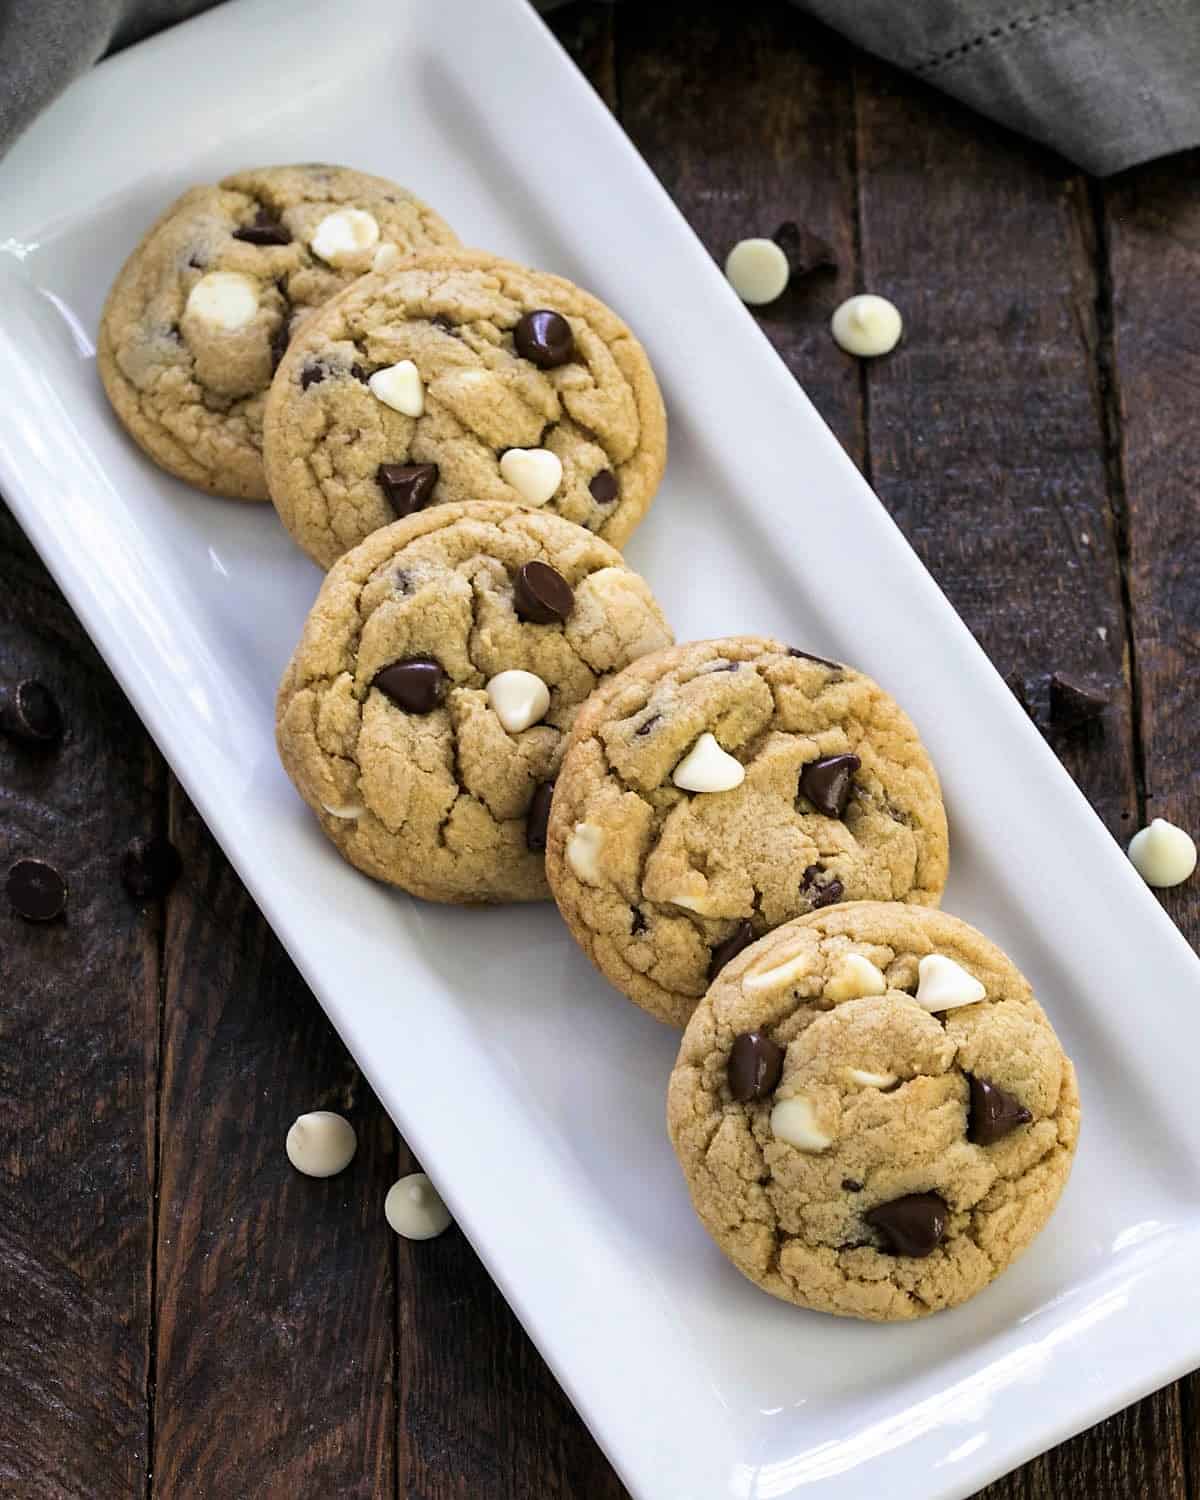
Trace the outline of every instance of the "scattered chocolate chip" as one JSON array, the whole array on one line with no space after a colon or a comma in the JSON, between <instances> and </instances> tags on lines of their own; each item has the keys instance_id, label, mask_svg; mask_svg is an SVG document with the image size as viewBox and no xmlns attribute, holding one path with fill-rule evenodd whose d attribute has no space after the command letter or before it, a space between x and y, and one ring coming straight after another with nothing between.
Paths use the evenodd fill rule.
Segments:
<instances>
[{"instance_id":1,"label":"scattered chocolate chip","mask_svg":"<svg viewBox=\"0 0 1200 1500\"><path fill-rule=\"evenodd\" d=\"M0 731L15 740L32 745L47 746L55 743L61 738L63 727L62 717L57 701L49 689L37 679L25 679L10 690L0 690Z\"/></svg>"},{"instance_id":2,"label":"scattered chocolate chip","mask_svg":"<svg viewBox=\"0 0 1200 1500\"><path fill-rule=\"evenodd\" d=\"M708 979L710 984L722 968L754 941L754 933L751 921L744 919L739 922L730 936L714 946L711 950L711 956L708 972Z\"/></svg>"},{"instance_id":3,"label":"scattered chocolate chip","mask_svg":"<svg viewBox=\"0 0 1200 1500\"><path fill-rule=\"evenodd\" d=\"M16 862L9 870L6 884L7 894L13 910L24 919L31 922L48 922L61 916L65 910L67 899L67 885L61 874L47 863L34 859L23 859Z\"/></svg>"},{"instance_id":4,"label":"scattered chocolate chip","mask_svg":"<svg viewBox=\"0 0 1200 1500\"><path fill-rule=\"evenodd\" d=\"M448 316L439 313L431 317L429 320L432 325L437 327L449 334L457 337L457 326Z\"/></svg>"},{"instance_id":5,"label":"scattered chocolate chip","mask_svg":"<svg viewBox=\"0 0 1200 1500\"><path fill-rule=\"evenodd\" d=\"M300 375L300 381L301 389L306 391L311 386L322 382L326 377L326 371L322 366L309 364L304 366Z\"/></svg>"},{"instance_id":6,"label":"scattered chocolate chip","mask_svg":"<svg viewBox=\"0 0 1200 1500\"><path fill-rule=\"evenodd\" d=\"M826 867L818 863L806 867L801 878L801 890L810 894L811 910L818 910L840 901L844 893L844 885L837 876L831 876L827 881L820 878L827 874Z\"/></svg>"},{"instance_id":7,"label":"scattered chocolate chip","mask_svg":"<svg viewBox=\"0 0 1200 1500\"><path fill-rule=\"evenodd\" d=\"M379 464L376 475L377 481L398 517L403 518L423 508L430 498L439 475L438 465L431 463L405 465L390 463Z\"/></svg>"},{"instance_id":8,"label":"scattered chocolate chip","mask_svg":"<svg viewBox=\"0 0 1200 1500\"><path fill-rule=\"evenodd\" d=\"M558 313L545 308L525 313L514 328L513 337L518 353L542 369L556 368L571 360L575 352L574 338L569 322Z\"/></svg>"},{"instance_id":9,"label":"scattered chocolate chip","mask_svg":"<svg viewBox=\"0 0 1200 1500\"><path fill-rule=\"evenodd\" d=\"M637 907L631 907L631 927L630 931L631 935L637 935L648 930L648 924L642 911Z\"/></svg>"},{"instance_id":10,"label":"scattered chocolate chip","mask_svg":"<svg viewBox=\"0 0 1200 1500\"><path fill-rule=\"evenodd\" d=\"M967 1137L972 1143L985 1146L993 1144L1018 1128L1032 1122L1032 1113L1010 1094L993 1083L973 1075L968 1075L970 1098Z\"/></svg>"},{"instance_id":11,"label":"scattered chocolate chip","mask_svg":"<svg viewBox=\"0 0 1200 1500\"><path fill-rule=\"evenodd\" d=\"M803 766L799 779L799 791L820 813L833 818L843 818L853 786L852 778L861 766L861 758L852 754L840 754L819 759Z\"/></svg>"},{"instance_id":12,"label":"scattered chocolate chip","mask_svg":"<svg viewBox=\"0 0 1200 1500\"><path fill-rule=\"evenodd\" d=\"M832 249L827 242L808 229L792 221L785 221L776 231L772 239L783 250L788 262L791 277L802 277L820 269L836 269L837 263Z\"/></svg>"},{"instance_id":13,"label":"scattered chocolate chip","mask_svg":"<svg viewBox=\"0 0 1200 1500\"><path fill-rule=\"evenodd\" d=\"M120 877L125 888L131 896L138 900L153 900L165 895L178 878L182 868L182 861L176 848L167 838L155 836L150 837L136 836L128 844L122 854L120 862Z\"/></svg>"},{"instance_id":14,"label":"scattered chocolate chip","mask_svg":"<svg viewBox=\"0 0 1200 1500\"><path fill-rule=\"evenodd\" d=\"M260 208L253 223L242 227L233 232L234 239L258 246L277 246L291 243L292 236L283 224L271 218L265 210Z\"/></svg>"},{"instance_id":15,"label":"scattered chocolate chip","mask_svg":"<svg viewBox=\"0 0 1200 1500\"><path fill-rule=\"evenodd\" d=\"M864 1220L883 1235L888 1252L897 1255L922 1258L932 1253L944 1238L948 1224L949 1210L945 1201L935 1193L915 1193L880 1205L864 1214Z\"/></svg>"},{"instance_id":16,"label":"scattered chocolate chip","mask_svg":"<svg viewBox=\"0 0 1200 1500\"><path fill-rule=\"evenodd\" d=\"M1109 704L1108 696L1094 690L1077 679L1057 671L1050 676L1049 689L1050 720L1054 728L1066 731L1074 730L1098 718Z\"/></svg>"},{"instance_id":17,"label":"scattered chocolate chip","mask_svg":"<svg viewBox=\"0 0 1200 1500\"><path fill-rule=\"evenodd\" d=\"M372 684L405 711L420 714L431 712L444 698L448 684L446 673L438 661L431 657L415 657L391 664L379 671Z\"/></svg>"},{"instance_id":18,"label":"scattered chocolate chip","mask_svg":"<svg viewBox=\"0 0 1200 1500\"><path fill-rule=\"evenodd\" d=\"M848 1178L844 1178L841 1182L841 1187L843 1191L857 1193L862 1191L864 1184L856 1179Z\"/></svg>"},{"instance_id":19,"label":"scattered chocolate chip","mask_svg":"<svg viewBox=\"0 0 1200 1500\"><path fill-rule=\"evenodd\" d=\"M547 841L547 830L554 787L554 781L538 784L533 794L526 819L526 844L528 849L535 852L545 851Z\"/></svg>"},{"instance_id":20,"label":"scattered chocolate chip","mask_svg":"<svg viewBox=\"0 0 1200 1500\"><path fill-rule=\"evenodd\" d=\"M519 619L533 623L550 624L564 622L570 614L574 603L573 589L556 569L540 561L535 560L520 566L514 582L514 607Z\"/></svg>"},{"instance_id":21,"label":"scattered chocolate chip","mask_svg":"<svg viewBox=\"0 0 1200 1500\"><path fill-rule=\"evenodd\" d=\"M789 648L787 653L790 657L809 660L837 671L843 670L842 664L816 655L798 648Z\"/></svg>"},{"instance_id":22,"label":"scattered chocolate chip","mask_svg":"<svg viewBox=\"0 0 1200 1500\"><path fill-rule=\"evenodd\" d=\"M657 713L653 713L639 725L639 727L634 731L635 737L642 737L648 734L655 724L659 722L662 716Z\"/></svg>"},{"instance_id":23,"label":"scattered chocolate chip","mask_svg":"<svg viewBox=\"0 0 1200 1500\"><path fill-rule=\"evenodd\" d=\"M611 470L604 469L597 472L589 483L589 491L595 501L599 504L610 504L618 498L618 484L615 476Z\"/></svg>"},{"instance_id":24,"label":"scattered chocolate chip","mask_svg":"<svg viewBox=\"0 0 1200 1500\"><path fill-rule=\"evenodd\" d=\"M785 1054L784 1050L759 1031L738 1035L733 1042L727 1066L727 1077L732 1096L735 1101L744 1103L763 1099L773 1092L780 1079Z\"/></svg>"}]
</instances>

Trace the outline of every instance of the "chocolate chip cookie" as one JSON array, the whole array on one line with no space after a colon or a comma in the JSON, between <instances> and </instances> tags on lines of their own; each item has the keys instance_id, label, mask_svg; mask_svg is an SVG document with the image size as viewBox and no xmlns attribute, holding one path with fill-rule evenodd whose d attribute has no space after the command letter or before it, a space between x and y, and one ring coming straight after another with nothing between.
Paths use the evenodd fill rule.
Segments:
<instances>
[{"instance_id":1,"label":"chocolate chip cookie","mask_svg":"<svg viewBox=\"0 0 1200 1500\"><path fill-rule=\"evenodd\" d=\"M371 268L376 259L457 243L455 234L434 211L401 187L385 179L335 166L313 164L248 170L184 193L155 224L125 264L105 304L98 342L98 366L110 402L134 440L162 467L206 491L248 500L268 499L261 457L263 412L267 389L291 334L303 316Z\"/></svg>"},{"instance_id":2,"label":"chocolate chip cookie","mask_svg":"<svg viewBox=\"0 0 1200 1500\"><path fill-rule=\"evenodd\" d=\"M610 981L657 1018L681 1027L721 965L757 937L795 916L844 900L872 898L938 905L948 870L947 828L937 776L909 718L874 682L859 672L768 639L743 637L685 644L640 662L607 684L579 715L556 788L546 866L559 908L577 939Z\"/></svg>"},{"instance_id":3,"label":"chocolate chip cookie","mask_svg":"<svg viewBox=\"0 0 1200 1500\"><path fill-rule=\"evenodd\" d=\"M817 912L782 926L725 965L690 1020L669 1086L667 1123L696 1211L721 1249L749 1279L779 1298L817 1310L880 1321L912 1319L965 1301L1002 1273L1044 1227L1067 1181L1076 1147L1080 1108L1074 1070L1025 978L997 947L964 922L941 912L893 903L858 902Z\"/></svg>"},{"instance_id":4,"label":"chocolate chip cookie","mask_svg":"<svg viewBox=\"0 0 1200 1500\"><path fill-rule=\"evenodd\" d=\"M660 392L643 349L617 314L566 280L480 252L435 251L365 278L310 320L289 349L272 388L265 419L265 455L271 496L286 527L304 550L324 567L384 524L429 505L475 499L526 504L570 519L619 547L629 537L651 503L666 460L666 425Z\"/></svg>"},{"instance_id":5,"label":"chocolate chip cookie","mask_svg":"<svg viewBox=\"0 0 1200 1500\"><path fill-rule=\"evenodd\" d=\"M277 703L277 740L284 767L338 849L358 868L426 899L462 903L545 899L544 849L552 783L578 706L608 674L669 643L672 635L646 584L606 542L563 518L501 503L476 502L436 507L379 530L338 562L326 578L280 688Z\"/></svg>"}]
</instances>

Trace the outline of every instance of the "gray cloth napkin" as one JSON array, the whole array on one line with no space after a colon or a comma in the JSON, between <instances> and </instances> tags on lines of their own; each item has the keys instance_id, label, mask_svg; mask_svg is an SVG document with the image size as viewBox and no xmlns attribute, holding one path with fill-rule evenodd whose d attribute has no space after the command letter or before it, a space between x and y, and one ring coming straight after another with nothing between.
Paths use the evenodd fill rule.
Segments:
<instances>
[{"instance_id":1,"label":"gray cloth napkin","mask_svg":"<svg viewBox=\"0 0 1200 1500\"><path fill-rule=\"evenodd\" d=\"M1103 175L1200 143L1200 0L902 0L793 0L798 5L875 54L912 72L994 119L1051 146L1090 172ZM69 81L104 55L221 0L0 0L0 154ZM544 10L555 0L537 0Z\"/></svg>"}]
</instances>

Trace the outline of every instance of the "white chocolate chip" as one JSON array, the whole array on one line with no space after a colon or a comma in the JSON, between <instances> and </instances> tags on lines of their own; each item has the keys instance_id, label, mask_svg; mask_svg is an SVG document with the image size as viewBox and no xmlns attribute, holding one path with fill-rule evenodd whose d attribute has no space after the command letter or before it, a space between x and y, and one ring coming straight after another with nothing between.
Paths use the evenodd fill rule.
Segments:
<instances>
[{"instance_id":1,"label":"white chocolate chip","mask_svg":"<svg viewBox=\"0 0 1200 1500\"><path fill-rule=\"evenodd\" d=\"M782 958L775 954L769 956L767 968L756 964L743 977L741 984L744 992L752 994L760 994L785 988L811 972L812 950L806 947L796 954Z\"/></svg>"},{"instance_id":2,"label":"white chocolate chip","mask_svg":"<svg viewBox=\"0 0 1200 1500\"><path fill-rule=\"evenodd\" d=\"M935 953L922 957L918 964L919 982L915 998L917 1003L932 1014L983 1001L987 994L983 984L955 961L944 955Z\"/></svg>"},{"instance_id":3,"label":"white chocolate chip","mask_svg":"<svg viewBox=\"0 0 1200 1500\"><path fill-rule=\"evenodd\" d=\"M379 222L367 211L351 208L342 208L327 214L320 222L310 240L311 249L321 259L334 266L342 265L374 247L380 240Z\"/></svg>"},{"instance_id":4,"label":"white chocolate chip","mask_svg":"<svg viewBox=\"0 0 1200 1500\"><path fill-rule=\"evenodd\" d=\"M356 1136L353 1126L342 1116L330 1111L320 1110L300 1115L288 1131L285 1144L288 1159L296 1169L308 1176L322 1178L336 1175L348 1166L356 1151Z\"/></svg>"},{"instance_id":5,"label":"white chocolate chip","mask_svg":"<svg viewBox=\"0 0 1200 1500\"><path fill-rule=\"evenodd\" d=\"M553 496L562 481L562 465L558 456L546 449L532 449L510 448L502 455L499 462L500 473L505 482L518 492L527 505L542 506Z\"/></svg>"},{"instance_id":6,"label":"white chocolate chip","mask_svg":"<svg viewBox=\"0 0 1200 1500\"><path fill-rule=\"evenodd\" d=\"M1196 844L1186 831L1162 818L1155 818L1148 826L1135 834L1129 845L1128 854L1135 868L1148 885L1157 888L1167 888L1180 884L1193 873L1197 862Z\"/></svg>"},{"instance_id":7,"label":"white chocolate chip","mask_svg":"<svg viewBox=\"0 0 1200 1500\"><path fill-rule=\"evenodd\" d=\"M397 264L401 258L398 247L390 241L382 244L376 249L372 262L372 271L380 272L389 270Z\"/></svg>"},{"instance_id":8,"label":"white chocolate chip","mask_svg":"<svg viewBox=\"0 0 1200 1500\"><path fill-rule=\"evenodd\" d=\"M863 1087L872 1087L882 1090L891 1089L899 1080L898 1075L891 1073L878 1073L855 1068L851 1068L846 1071L851 1081Z\"/></svg>"},{"instance_id":9,"label":"white chocolate chip","mask_svg":"<svg viewBox=\"0 0 1200 1500\"><path fill-rule=\"evenodd\" d=\"M420 417L424 411L424 387L416 365L410 360L405 359L376 372L369 378L368 385L373 395L382 402L400 413L415 418Z\"/></svg>"},{"instance_id":10,"label":"white chocolate chip","mask_svg":"<svg viewBox=\"0 0 1200 1500\"><path fill-rule=\"evenodd\" d=\"M328 804L322 803L322 808L328 815L338 819L347 820L354 820L360 817L365 809L361 804Z\"/></svg>"},{"instance_id":11,"label":"white chocolate chip","mask_svg":"<svg viewBox=\"0 0 1200 1500\"><path fill-rule=\"evenodd\" d=\"M742 783L745 777L745 767L722 748L712 733L706 732L701 734L689 752L678 764L672 774L672 781L679 788L693 792L712 793L734 789Z\"/></svg>"},{"instance_id":12,"label":"white chocolate chip","mask_svg":"<svg viewBox=\"0 0 1200 1500\"><path fill-rule=\"evenodd\" d=\"M903 326L899 310L888 299L872 294L860 294L847 299L834 312L831 324L834 339L844 351L860 357L876 357L890 352L900 340Z\"/></svg>"},{"instance_id":13,"label":"white chocolate chip","mask_svg":"<svg viewBox=\"0 0 1200 1500\"><path fill-rule=\"evenodd\" d=\"M385 1198L384 1211L388 1224L398 1234L410 1240L428 1240L440 1234L452 1223L451 1215L427 1175L423 1173L413 1173L397 1181L389 1190Z\"/></svg>"},{"instance_id":14,"label":"white chocolate chip","mask_svg":"<svg viewBox=\"0 0 1200 1500\"><path fill-rule=\"evenodd\" d=\"M821 1152L831 1145L833 1138L819 1128L811 1101L802 1094L776 1102L771 1112L770 1125L773 1135L778 1139L807 1152Z\"/></svg>"},{"instance_id":15,"label":"white chocolate chip","mask_svg":"<svg viewBox=\"0 0 1200 1500\"><path fill-rule=\"evenodd\" d=\"M518 733L543 719L550 706L550 693L544 681L535 674L522 669L509 669L496 674L487 683L486 690L490 705L505 729L510 733Z\"/></svg>"},{"instance_id":16,"label":"white chocolate chip","mask_svg":"<svg viewBox=\"0 0 1200 1500\"><path fill-rule=\"evenodd\" d=\"M600 827L586 822L576 824L566 846L565 857L575 875L586 883L599 884L602 878L599 866L599 857L604 841L604 832Z\"/></svg>"},{"instance_id":17,"label":"white chocolate chip","mask_svg":"<svg viewBox=\"0 0 1200 1500\"><path fill-rule=\"evenodd\" d=\"M785 253L775 241L763 238L749 238L741 241L730 251L725 263L725 273L738 296L747 304L756 305L768 303L779 297L786 288L789 277L789 265Z\"/></svg>"},{"instance_id":18,"label":"white chocolate chip","mask_svg":"<svg viewBox=\"0 0 1200 1500\"><path fill-rule=\"evenodd\" d=\"M213 327L228 331L235 331L252 321L258 312L259 303L257 283L248 276L235 272L216 271L206 274L193 287L187 299L185 315L190 315Z\"/></svg>"},{"instance_id":19,"label":"white chocolate chip","mask_svg":"<svg viewBox=\"0 0 1200 1500\"><path fill-rule=\"evenodd\" d=\"M685 892L678 892L663 898L672 904L694 912L700 915L708 915L713 914L713 904L706 896L693 896Z\"/></svg>"},{"instance_id":20,"label":"white chocolate chip","mask_svg":"<svg viewBox=\"0 0 1200 1500\"><path fill-rule=\"evenodd\" d=\"M837 971L826 983L823 993L826 998L836 1002L885 994L888 987L885 977L878 967L863 955L851 952L846 955Z\"/></svg>"}]
</instances>

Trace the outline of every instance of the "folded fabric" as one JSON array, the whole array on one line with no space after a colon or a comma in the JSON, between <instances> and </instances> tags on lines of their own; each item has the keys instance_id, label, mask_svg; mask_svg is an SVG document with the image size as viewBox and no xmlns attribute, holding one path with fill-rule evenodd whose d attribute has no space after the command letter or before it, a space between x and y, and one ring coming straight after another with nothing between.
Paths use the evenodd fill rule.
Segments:
<instances>
[{"instance_id":1,"label":"folded fabric","mask_svg":"<svg viewBox=\"0 0 1200 1500\"><path fill-rule=\"evenodd\" d=\"M1200 143L1200 0L946 0L793 0L799 6L866 49L942 89L994 119L1050 145L1090 172L1103 175ZM68 82L107 53L206 9L222 0L0 0L0 154ZM542 9L552 8L556 0L539 0Z\"/></svg>"}]
</instances>

